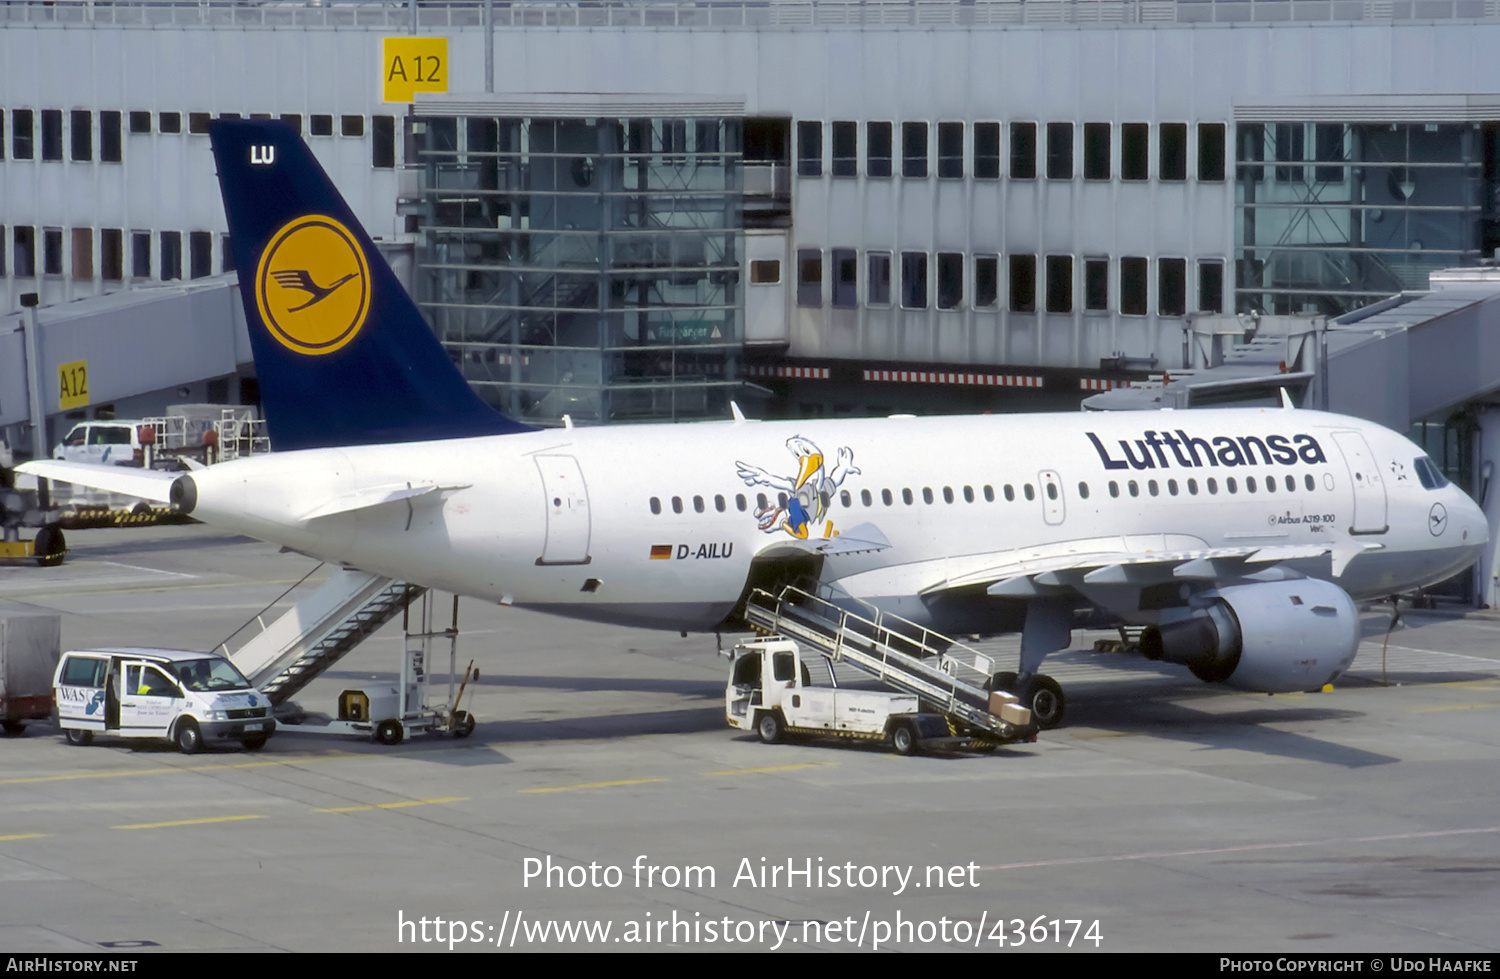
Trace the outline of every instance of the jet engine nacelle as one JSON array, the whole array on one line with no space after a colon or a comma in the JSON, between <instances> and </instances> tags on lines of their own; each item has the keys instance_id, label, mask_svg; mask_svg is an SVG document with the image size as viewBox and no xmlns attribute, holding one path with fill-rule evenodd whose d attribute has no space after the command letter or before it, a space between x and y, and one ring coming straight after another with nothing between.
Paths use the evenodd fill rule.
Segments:
<instances>
[{"instance_id":1,"label":"jet engine nacelle","mask_svg":"<svg viewBox=\"0 0 1500 979\"><path fill-rule=\"evenodd\" d=\"M1197 594L1184 616L1145 629L1139 645L1146 658L1187 665L1199 679L1251 691L1276 693L1315 690L1332 681L1350 666L1357 650L1361 630L1354 601L1339 587L1328 582L1310 578L1229 586Z\"/></svg>"}]
</instances>

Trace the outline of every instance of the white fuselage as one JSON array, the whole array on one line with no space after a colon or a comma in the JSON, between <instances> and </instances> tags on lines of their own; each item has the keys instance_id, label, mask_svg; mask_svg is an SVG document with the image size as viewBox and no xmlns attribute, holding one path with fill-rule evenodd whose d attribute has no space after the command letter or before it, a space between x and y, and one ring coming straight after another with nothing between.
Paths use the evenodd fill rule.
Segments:
<instances>
[{"instance_id":1,"label":"white fuselage","mask_svg":"<svg viewBox=\"0 0 1500 979\"><path fill-rule=\"evenodd\" d=\"M1488 535L1476 504L1451 484L1425 489L1415 465L1422 451L1397 434L1360 419L1289 409L1223 410L723 423L552 430L496 437L289 452L228 463L195 473L197 518L324 559L468 596L587 618L685 630L712 629L735 607L757 555L808 551L830 535L873 523L891 546L825 557L821 575L857 599L942 626L921 596L962 581L986 581L986 572L1070 552L1321 547L1345 554L1322 571L1357 598L1391 594L1441 581L1473 563ZM383 487L435 487L424 495L371 505Z\"/></svg>"}]
</instances>

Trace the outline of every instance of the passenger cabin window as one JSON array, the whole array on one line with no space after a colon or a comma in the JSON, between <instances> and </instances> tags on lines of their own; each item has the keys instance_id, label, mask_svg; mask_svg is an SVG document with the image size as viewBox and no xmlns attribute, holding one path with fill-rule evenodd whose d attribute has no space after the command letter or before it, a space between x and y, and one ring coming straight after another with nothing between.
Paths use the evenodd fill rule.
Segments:
<instances>
[{"instance_id":1,"label":"passenger cabin window","mask_svg":"<svg viewBox=\"0 0 1500 979\"><path fill-rule=\"evenodd\" d=\"M662 511L661 504L659 498L653 496L650 499L650 510L653 515L659 515Z\"/></svg>"}]
</instances>

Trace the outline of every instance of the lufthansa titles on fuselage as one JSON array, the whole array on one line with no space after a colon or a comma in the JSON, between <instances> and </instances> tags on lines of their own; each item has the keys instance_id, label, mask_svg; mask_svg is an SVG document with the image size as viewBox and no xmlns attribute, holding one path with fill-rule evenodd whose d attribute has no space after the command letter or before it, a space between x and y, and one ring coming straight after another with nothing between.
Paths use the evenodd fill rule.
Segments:
<instances>
[{"instance_id":1,"label":"lufthansa titles on fuselage","mask_svg":"<svg viewBox=\"0 0 1500 979\"><path fill-rule=\"evenodd\" d=\"M1180 428L1174 432L1145 430L1141 439L1118 439L1119 457L1114 456L1094 432L1086 432L1106 470L1229 467L1267 465L1293 466L1299 464L1313 465L1326 463L1327 459L1317 440L1311 435L1224 436L1192 437Z\"/></svg>"}]
</instances>

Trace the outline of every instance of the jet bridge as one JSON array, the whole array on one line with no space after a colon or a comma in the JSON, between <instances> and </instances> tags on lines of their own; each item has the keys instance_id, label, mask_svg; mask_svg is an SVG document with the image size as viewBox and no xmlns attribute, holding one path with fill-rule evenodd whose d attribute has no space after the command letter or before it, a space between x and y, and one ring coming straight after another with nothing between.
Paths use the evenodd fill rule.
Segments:
<instances>
[{"instance_id":1,"label":"jet bridge","mask_svg":"<svg viewBox=\"0 0 1500 979\"><path fill-rule=\"evenodd\" d=\"M837 605L832 600L794 586L785 586L776 594L755 588L746 603L745 618L753 628L795 640L804 648L817 651L834 664L845 663L898 691L912 695L957 723L1003 741L1017 740L1023 734L1019 727L991 712L991 693L985 686L994 665L989 657L954 640L890 614L874 613L877 618L865 618Z\"/></svg>"}]
</instances>

